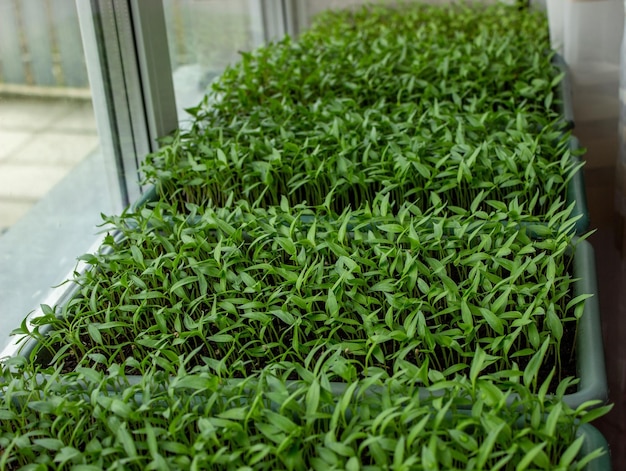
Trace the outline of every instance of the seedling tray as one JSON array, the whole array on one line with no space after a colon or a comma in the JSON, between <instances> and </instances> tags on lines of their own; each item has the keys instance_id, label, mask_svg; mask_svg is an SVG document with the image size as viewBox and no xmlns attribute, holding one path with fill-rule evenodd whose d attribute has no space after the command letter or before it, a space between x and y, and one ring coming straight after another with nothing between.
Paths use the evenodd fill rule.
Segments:
<instances>
[{"instance_id":1,"label":"seedling tray","mask_svg":"<svg viewBox=\"0 0 626 471\"><path fill-rule=\"evenodd\" d=\"M586 241L582 241L577 244L574 259L574 277L578 279L574 287L574 296L586 293L594 295L586 300L583 313L579 321L576 343L577 375L579 379L576 392L564 395L563 399L571 408L576 408L588 401L595 400L605 404L608 399L608 387L606 375L598 294L594 252L591 244ZM333 387L336 394L341 394L349 385L342 383L334 383ZM422 393L424 397L434 394L424 389Z\"/></svg>"},{"instance_id":2,"label":"seedling tray","mask_svg":"<svg viewBox=\"0 0 626 471\"><path fill-rule=\"evenodd\" d=\"M574 408L590 400L598 400L605 403L607 396L607 385L604 362L602 341L593 250L589 243L581 240L576 246L576 252L574 258L573 276L577 279L574 285L574 296L585 293L594 295L586 300L582 316L579 321L576 350L577 366L578 377L580 381L575 392L564 396L565 402ZM9 354L18 354L29 357L37 347L37 341L30 337L20 350L22 339L16 337L10 347L2 353L3 358ZM344 383L333 383L333 391L338 394L344 391L348 385ZM63 299L71 300L72 294L67 292ZM131 381L139 381L141 377L135 377ZM431 394L425 388L423 394ZM77 289L75 285L73 289L76 293Z\"/></svg>"},{"instance_id":3,"label":"seedling tray","mask_svg":"<svg viewBox=\"0 0 626 471\"><path fill-rule=\"evenodd\" d=\"M584 167L581 167L572 177L567 187L566 198L566 208L573 204L571 218L577 218L575 225L575 231L576 235L582 235L589 230L590 221L586 195L584 175ZM131 205L131 211L137 212L148 205L159 200L159 182L146 189L139 199ZM573 155L572 157L577 164L582 162L581 156L575 155L580 147L579 141L576 137L572 136L570 142L570 149Z\"/></svg>"},{"instance_id":4,"label":"seedling tray","mask_svg":"<svg viewBox=\"0 0 626 471\"><path fill-rule=\"evenodd\" d=\"M593 297L586 300L583 314L579 322L576 350L578 377L581 379L576 393L565 395L564 401L572 407L577 407L587 401L592 400L599 400L606 403L608 396L608 390L604 358L601 324L598 297L597 279L595 265L595 258L592 246L586 241L582 241L577 245L574 260L574 275L578 280L574 287L575 295L583 293L593 294Z\"/></svg>"},{"instance_id":5,"label":"seedling tray","mask_svg":"<svg viewBox=\"0 0 626 471\"><path fill-rule=\"evenodd\" d=\"M605 452L603 455L595 459L584 467L584 471L611 471L612 469L610 451L609 446L606 439L599 430L590 424L583 424L579 429L576 436L584 435L585 437L580 454L582 456L589 454L593 450L600 448Z\"/></svg>"}]
</instances>

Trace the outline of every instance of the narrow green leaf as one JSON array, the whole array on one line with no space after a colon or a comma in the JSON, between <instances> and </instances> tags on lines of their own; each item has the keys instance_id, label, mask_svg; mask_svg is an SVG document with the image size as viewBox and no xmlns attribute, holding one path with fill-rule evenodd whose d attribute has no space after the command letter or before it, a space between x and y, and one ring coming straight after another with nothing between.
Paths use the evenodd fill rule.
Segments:
<instances>
[{"instance_id":1,"label":"narrow green leaf","mask_svg":"<svg viewBox=\"0 0 626 471\"><path fill-rule=\"evenodd\" d=\"M504 334L504 325L501 319L489 309L478 307L479 311L488 324L497 334L502 335Z\"/></svg>"},{"instance_id":2,"label":"narrow green leaf","mask_svg":"<svg viewBox=\"0 0 626 471\"><path fill-rule=\"evenodd\" d=\"M477 469L485 469L485 465L487 461L490 457L494 446L500 433L506 424L501 423L489 431L487 436L479 449L477 459Z\"/></svg>"},{"instance_id":3,"label":"narrow green leaf","mask_svg":"<svg viewBox=\"0 0 626 471\"><path fill-rule=\"evenodd\" d=\"M541 347L531 358L528 363L524 371L523 378L524 384L528 387L535 384L538 378L538 374L544 359L545 355L550 344L550 337L546 338Z\"/></svg>"},{"instance_id":4,"label":"narrow green leaf","mask_svg":"<svg viewBox=\"0 0 626 471\"><path fill-rule=\"evenodd\" d=\"M573 463L582 447L586 436L582 435L575 440L568 447L563 453L559 461L559 467L562 467L564 469L569 469L570 465Z\"/></svg>"},{"instance_id":5,"label":"narrow green leaf","mask_svg":"<svg viewBox=\"0 0 626 471\"><path fill-rule=\"evenodd\" d=\"M48 450L57 451L63 448L64 444L61 440L53 438L40 438L38 439L34 439L33 442L35 445L39 445Z\"/></svg>"},{"instance_id":6,"label":"narrow green leaf","mask_svg":"<svg viewBox=\"0 0 626 471\"><path fill-rule=\"evenodd\" d=\"M330 317L337 317L339 312L339 308L337 300L334 292L331 287L328 292L326 303L326 309Z\"/></svg>"},{"instance_id":7,"label":"narrow green leaf","mask_svg":"<svg viewBox=\"0 0 626 471\"><path fill-rule=\"evenodd\" d=\"M596 408L585 413L580 420L580 424L589 423L607 414L613 408L613 404L605 406Z\"/></svg>"},{"instance_id":8,"label":"narrow green leaf","mask_svg":"<svg viewBox=\"0 0 626 471\"><path fill-rule=\"evenodd\" d=\"M311 384L310 384L306 394L306 418L308 422L313 421L317 412L319 404L320 398L320 385L316 377Z\"/></svg>"},{"instance_id":9,"label":"narrow green leaf","mask_svg":"<svg viewBox=\"0 0 626 471\"><path fill-rule=\"evenodd\" d=\"M526 452L523 457L517 465L515 469L517 471L522 471L526 470L531 463L537 458L548 443L549 442L542 442L537 444L532 448L530 450L526 450Z\"/></svg>"},{"instance_id":10,"label":"narrow green leaf","mask_svg":"<svg viewBox=\"0 0 626 471\"><path fill-rule=\"evenodd\" d=\"M103 344L103 340L100 332L97 325L92 323L87 324L87 328L89 335L94 342L101 345Z\"/></svg>"}]
</instances>

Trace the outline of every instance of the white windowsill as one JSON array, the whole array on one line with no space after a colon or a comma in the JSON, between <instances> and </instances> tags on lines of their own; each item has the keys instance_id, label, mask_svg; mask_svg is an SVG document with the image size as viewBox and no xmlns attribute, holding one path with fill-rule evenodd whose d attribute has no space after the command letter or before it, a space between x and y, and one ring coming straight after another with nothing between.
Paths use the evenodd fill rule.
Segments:
<instances>
[{"instance_id":1,"label":"white windowsill","mask_svg":"<svg viewBox=\"0 0 626 471\"><path fill-rule=\"evenodd\" d=\"M23 320L41 304L59 295L59 290L54 291L53 287L62 283L72 274L77 264L77 257L91 250L98 241L101 228L95 227L102 222L100 214L113 214L115 211L107 183L105 165L100 152L96 151L88 156L21 219L0 237L0 351L4 350L11 342L10 332L21 325Z\"/></svg>"}]
</instances>

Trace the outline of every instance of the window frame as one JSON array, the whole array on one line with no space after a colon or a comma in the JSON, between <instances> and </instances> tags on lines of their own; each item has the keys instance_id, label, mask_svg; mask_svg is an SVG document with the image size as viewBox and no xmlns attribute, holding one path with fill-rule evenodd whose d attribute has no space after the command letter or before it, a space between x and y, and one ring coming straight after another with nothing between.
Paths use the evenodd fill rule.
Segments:
<instances>
[{"instance_id":1,"label":"window frame","mask_svg":"<svg viewBox=\"0 0 626 471\"><path fill-rule=\"evenodd\" d=\"M121 206L127 206L137 200L145 190L138 185L141 162L146 155L157 150L159 140L179 127L169 53L163 1L119 0L76 0L99 134L103 142L103 151L114 164L110 179L114 181L121 198ZM287 34L296 35L300 26L297 13L299 0L248 0L251 16L261 31L261 39L264 43L280 39Z\"/></svg>"}]
</instances>

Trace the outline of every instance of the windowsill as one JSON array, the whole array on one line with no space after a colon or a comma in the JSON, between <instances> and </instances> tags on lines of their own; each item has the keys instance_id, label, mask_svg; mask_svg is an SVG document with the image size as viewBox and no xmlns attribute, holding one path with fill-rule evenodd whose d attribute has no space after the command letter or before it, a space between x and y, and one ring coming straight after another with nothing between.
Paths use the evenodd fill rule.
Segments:
<instances>
[{"instance_id":1,"label":"windowsill","mask_svg":"<svg viewBox=\"0 0 626 471\"><path fill-rule=\"evenodd\" d=\"M100 213L113 214L115 210L105 176L107 174L102 154L97 151L89 155L23 217L0 237L0 352L11 342L10 332L19 326L26 316L47 299L53 291L52 287L60 284L70 277L77 264L77 257L91 249L101 229L96 226L102 222Z\"/></svg>"}]
</instances>

